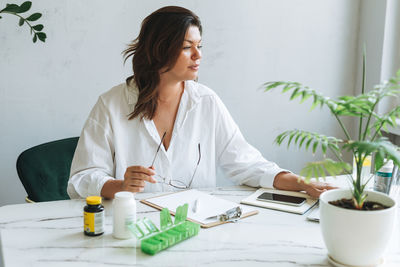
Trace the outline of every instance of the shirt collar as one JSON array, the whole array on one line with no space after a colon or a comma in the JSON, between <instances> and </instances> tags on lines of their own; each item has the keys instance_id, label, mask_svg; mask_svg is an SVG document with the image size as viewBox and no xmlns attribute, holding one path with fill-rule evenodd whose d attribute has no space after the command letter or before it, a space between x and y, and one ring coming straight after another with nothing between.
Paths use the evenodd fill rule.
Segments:
<instances>
[{"instance_id":1,"label":"shirt collar","mask_svg":"<svg viewBox=\"0 0 400 267\"><path fill-rule=\"evenodd\" d=\"M184 89L188 96L189 106L189 110L190 110L200 101L200 97L199 93L197 89L198 85L198 83L190 80L191 81L185 81L185 87ZM138 89L135 84L133 80L131 80L126 86L127 90L125 91L127 100L129 106L131 106L131 112L133 111L134 107L137 102L139 93Z\"/></svg>"},{"instance_id":2,"label":"shirt collar","mask_svg":"<svg viewBox=\"0 0 400 267\"><path fill-rule=\"evenodd\" d=\"M133 106L133 108L131 109L133 112L134 105L135 105L138 99L139 92L134 81L135 80L131 80L130 82L125 84L127 90L125 91L128 104L128 105Z\"/></svg>"}]
</instances>

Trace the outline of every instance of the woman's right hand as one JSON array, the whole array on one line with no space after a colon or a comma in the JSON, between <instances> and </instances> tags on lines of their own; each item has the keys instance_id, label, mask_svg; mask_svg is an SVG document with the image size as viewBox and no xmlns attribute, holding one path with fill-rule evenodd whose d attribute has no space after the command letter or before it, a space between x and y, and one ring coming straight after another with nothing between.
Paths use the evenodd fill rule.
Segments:
<instances>
[{"instance_id":1,"label":"woman's right hand","mask_svg":"<svg viewBox=\"0 0 400 267\"><path fill-rule=\"evenodd\" d=\"M126 171L124 175L124 180L122 184L122 190L120 191L129 191L134 193L143 191L145 186L145 182L156 183L156 180L151 176L155 175L154 168L152 166L148 168L147 167L139 166L131 166L126 169Z\"/></svg>"}]
</instances>

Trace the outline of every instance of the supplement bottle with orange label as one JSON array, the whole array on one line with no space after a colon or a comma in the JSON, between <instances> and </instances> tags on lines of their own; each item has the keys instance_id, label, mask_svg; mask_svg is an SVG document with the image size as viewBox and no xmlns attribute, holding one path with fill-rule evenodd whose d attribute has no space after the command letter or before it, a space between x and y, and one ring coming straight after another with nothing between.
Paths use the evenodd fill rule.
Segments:
<instances>
[{"instance_id":1,"label":"supplement bottle with orange label","mask_svg":"<svg viewBox=\"0 0 400 267\"><path fill-rule=\"evenodd\" d=\"M84 234L90 236L96 236L100 235L104 233L105 218L104 207L101 203L103 199L99 196L90 196L85 199L87 204L84 208Z\"/></svg>"}]
</instances>

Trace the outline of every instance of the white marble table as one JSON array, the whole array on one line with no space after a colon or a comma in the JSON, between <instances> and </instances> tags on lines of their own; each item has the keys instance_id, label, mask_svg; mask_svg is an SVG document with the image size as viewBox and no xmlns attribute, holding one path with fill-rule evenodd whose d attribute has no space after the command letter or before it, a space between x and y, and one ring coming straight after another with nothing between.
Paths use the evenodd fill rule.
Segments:
<instances>
[{"instance_id":1,"label":"white marble table","mask_svg":"<svg viewBox=\"0 0 400 267\"><path fill-rule=\"evenodd\" d=\"M4 267L35 266L49 266L53 267L64 266L216 266L329 266L326 253L318 223L307 221L305 215L299 215L259 208L259 215L246 218L236 223L231 223L208 229L201 229L198 235L154 256L149 256L141 252L139 248L135 248L133 240L117 240L112 237L111 201L106 201L106 231L104 235L96 237L88 237L83 234L83 213L84 199L30 204L11 205L0 207L1 261ZM399 225L396 221L396 229L392 238L390 247L385 256L385 266L400 266L400 240ZM245 187L235 187L233 188L217 188L211 191L216 196L238 202L256 189ZM159 211L138 202L138 218L146 216L159 225ZM138 199L149 197L154 194L137 195Z\"/></svg>"}]
</instances>

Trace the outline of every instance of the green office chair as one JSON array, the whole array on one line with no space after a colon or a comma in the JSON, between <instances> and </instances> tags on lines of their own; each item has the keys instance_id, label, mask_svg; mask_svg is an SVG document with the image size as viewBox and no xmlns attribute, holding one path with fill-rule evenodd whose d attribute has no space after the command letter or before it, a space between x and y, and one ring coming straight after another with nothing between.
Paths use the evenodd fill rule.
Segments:
<instances>
[{"instance_id":1,"label":"green office chair","mask_svg":"<svg viewBox=\"0 0 400 267\"><path fill-rule=\"evenodd\" d=\"M69 177L72 160L77 144L79 137L73 137L42 144L31 148L21 153L18 158L16 164L18 175L28 195L25 200L28 202L37 202L69 199L67 192L67 185Z\"/></svg>"}]
</instances>

